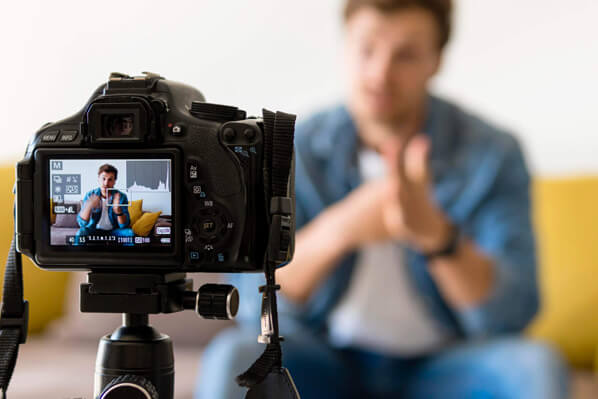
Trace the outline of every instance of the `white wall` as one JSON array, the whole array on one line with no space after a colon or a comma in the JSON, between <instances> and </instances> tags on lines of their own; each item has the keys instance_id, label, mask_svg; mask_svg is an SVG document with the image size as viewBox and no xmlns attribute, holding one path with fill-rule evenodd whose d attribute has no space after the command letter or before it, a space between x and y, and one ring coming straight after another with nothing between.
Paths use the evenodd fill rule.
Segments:
<instances>
[{"instance_id":1,"label":"white wall","mask_svg":"<svg viewBox=\"0 0 598 399\"><path fill-rule=\"evenodd\" d=\"M438 90L457 99L503 125L515 130L524 143L535 171L543 174L598 173L598 51L598 0L500 0L458 0L455 40L448 53L444 70L437 83Z\"/></svg>"},{"instance_id":2,"label":"white wall","mask_svg":"<svg viewBox=\"0 0 598 399\"><path fill-rule=\"evenodd\" d=\"M170 192L150 191L135 191L127 188L127 175L126 160L121 160L111 159L108 162L118 170L118 176L114 188L126 194L130 202L141 199L143 200L143 211L150 212L154 212L161 211L163 215L171 215L171 206L172 198ZM81 193L78 195L64 195L64 201L69 202L81 200L89 191L98 187L98 168L107 161L106 160L62 160L63 166L62 170L50 172L57 175L74 174L81 174Z\"/></svg>"},{"instance_id":3,"label":"white wall","mask_svg":"<svg viewBox=\"0 0 598 399\"><path fill-rule=\"evenodd\" d=\"M171 79L186 82L201 89L209 101L237 105L256 115L264 107L298 113L304 117L308 112L342 97L343 84L340 48L342 37L340 18L341 0L155 1L24 1L4 4L0 35L2 94L0 98L0 159L16 160L22 153L29 135L45 122L59 119L77 111L112 70L133 74L146 70L158 72ZM598 23L598 0L573 0L566 2L554 0L457 0L455 39L448 50L445 66L435 85L437 90L499 123L516 131L525 145L535 173L598 173L598 112L593 111L598 107Z\"/></svg>"}]
</instances>

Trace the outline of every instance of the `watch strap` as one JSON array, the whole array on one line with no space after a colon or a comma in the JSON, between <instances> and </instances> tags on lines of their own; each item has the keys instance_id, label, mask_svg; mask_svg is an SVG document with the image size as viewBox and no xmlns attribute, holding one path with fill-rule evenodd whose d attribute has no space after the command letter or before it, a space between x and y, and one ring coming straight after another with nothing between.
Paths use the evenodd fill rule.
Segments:
<instances>
[{"instance_id":1,"label":"watch strap","mask_svg":"<svg viewBox=\"0 0 598 399\"><path fill-rule=\"evenodd\" d=\"M422 253L428 262L437 258L453 256L457 252L460 240L460 231L456 225L452 225L450 234L446 244L442 247L440 249L428 252Z\"/></svg>"}]
</instances>

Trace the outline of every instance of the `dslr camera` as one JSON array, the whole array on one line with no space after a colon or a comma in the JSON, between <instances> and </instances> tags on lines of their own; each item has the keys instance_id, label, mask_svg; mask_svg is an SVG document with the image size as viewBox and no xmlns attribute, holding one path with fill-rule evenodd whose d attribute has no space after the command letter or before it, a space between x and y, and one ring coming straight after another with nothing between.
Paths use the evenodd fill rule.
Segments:
<instances>
[{"instance_id":1,"label":"dslr camera","mask_svg":"<svg viewBox=\"0 0 598 399\"><path fill-rule=\"evenodd\" d=\"M43 269L91 270L97 272L220 272L229 273L262 271L271 222L268 189L263 176L272 176L271 165L263 158L268 139L262 118L250 117L236 107L207 103L199 91L189 86L167 80L154 73L136 77L112 73L108 82L98 88L80 112L59 122L46 124L32 138L23 160L17 164L16 203L17 250L31 258ZM280 264L288 263L293 253L294 204L286 203L284 218L273 222L282 223L277 256ZM288 187L293 188L291 172Z\"/></svg>"},{"instance_id":2,"label":"dslr camera","mask_svg":"<svg viewBox=\"0 0 598 399\"><path fill-rule=\"evenodd\" d=\"M21 278L19 253L27 255L42 269L88 271L87 282L80 285L80 307L83 312L123 313L123 325L101 339L96 364L94 395L97 399L136 398L166 399L174 397L174 360L171 339L150 326L148 315L193 309L204 318L232 319L239 306L239 293L230 285L206 284L194 292L192 280L185 277L187 272L265 272L266 284L261 288L262 302L260 342L267 344L265 353L237 382L249 388L248 398L281 397L281 386L288 397L299 398L289 373L282 367L276 303L275 269L290 262L294 249L294 176L293 157L294 115L264 110L262 117L249 117L237 107L208 103L200 91L149 72L137 77L113 73L107 83L100 85L79 113L58 122L46 124L34 135L16 169L15 226L16 251L7 264L15 276L5 287L5 297L13 299L3 305L0 329L19 327L20 343L26 340L28 306L17 283ZM16 350L5 355L16 357Z\"/></svg>"}]
</instances>

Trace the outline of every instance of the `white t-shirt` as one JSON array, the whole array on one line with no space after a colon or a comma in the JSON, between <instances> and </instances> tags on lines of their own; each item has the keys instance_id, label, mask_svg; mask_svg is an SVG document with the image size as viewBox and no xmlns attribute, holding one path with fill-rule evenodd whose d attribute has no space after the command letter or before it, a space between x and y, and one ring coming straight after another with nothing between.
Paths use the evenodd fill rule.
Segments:
<instances>
[{"instance_id":1,"label":"white t-shirt","mask_svg":"<svg viewBox=\"0 0 598 399\"><path fill-rule=\"evenodd\" d=\"M432 352L438 349L448 342L450 336L429 313L411 280L405 262L405 249L401 243L396 241L387 241L373 244L362 248L358 253L354 272L347 291L330 315L328 320L330 340L335 345L341 347L355 347L389 355L404 356L414 356ZM363 180L379 178L385 176L386 170L383 158L373 150L364 150L359 153L359 165Z\"/></svg>"},{"instance_id":2,"label":"white t-shirt","mask_svg":"<svg viewBox=\"0 0 598 399\"><path fill-rule=\"evenodd\" d=\"M107 204L106 199L102 198L101 201L101 216L99 221L96 226L97 229L106 230L112 230L113 226L109 218L108 208Z\"/></svg>"}]
</instances>

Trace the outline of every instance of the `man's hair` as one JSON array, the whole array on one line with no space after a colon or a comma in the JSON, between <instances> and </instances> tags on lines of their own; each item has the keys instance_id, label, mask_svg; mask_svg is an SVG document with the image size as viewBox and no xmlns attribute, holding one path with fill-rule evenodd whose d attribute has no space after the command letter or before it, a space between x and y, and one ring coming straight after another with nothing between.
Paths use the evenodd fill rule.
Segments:
<instances>
[{"instance_id":1,"label":"man's hair","mask_svg":"<svg viewBox=\"0 0 598 399\"><path fill-rule=\"evenodd\" d=\"M380 12L385 14L407 9L418 8L425 10L431 13L436 20L439 30L439 49L444 49L449 40L451 29L452 0L346 0L343 14L345 22L358 10L365 7L371 7Z\"/></svg>"},{"instance_id":2,"label":"man's hair","mask_svg":"<svg viewBox=\"0 0 598 399\"><path fill-rule=\"evenodd\" d=\"M115 174L114 175L115 180L117 179L117 175L118 173L117 169L113 166L109 164L103 164L103 165L99 167L98 173L98 177L102 172L109 173Z\"/></svg>"}]
</instances>

